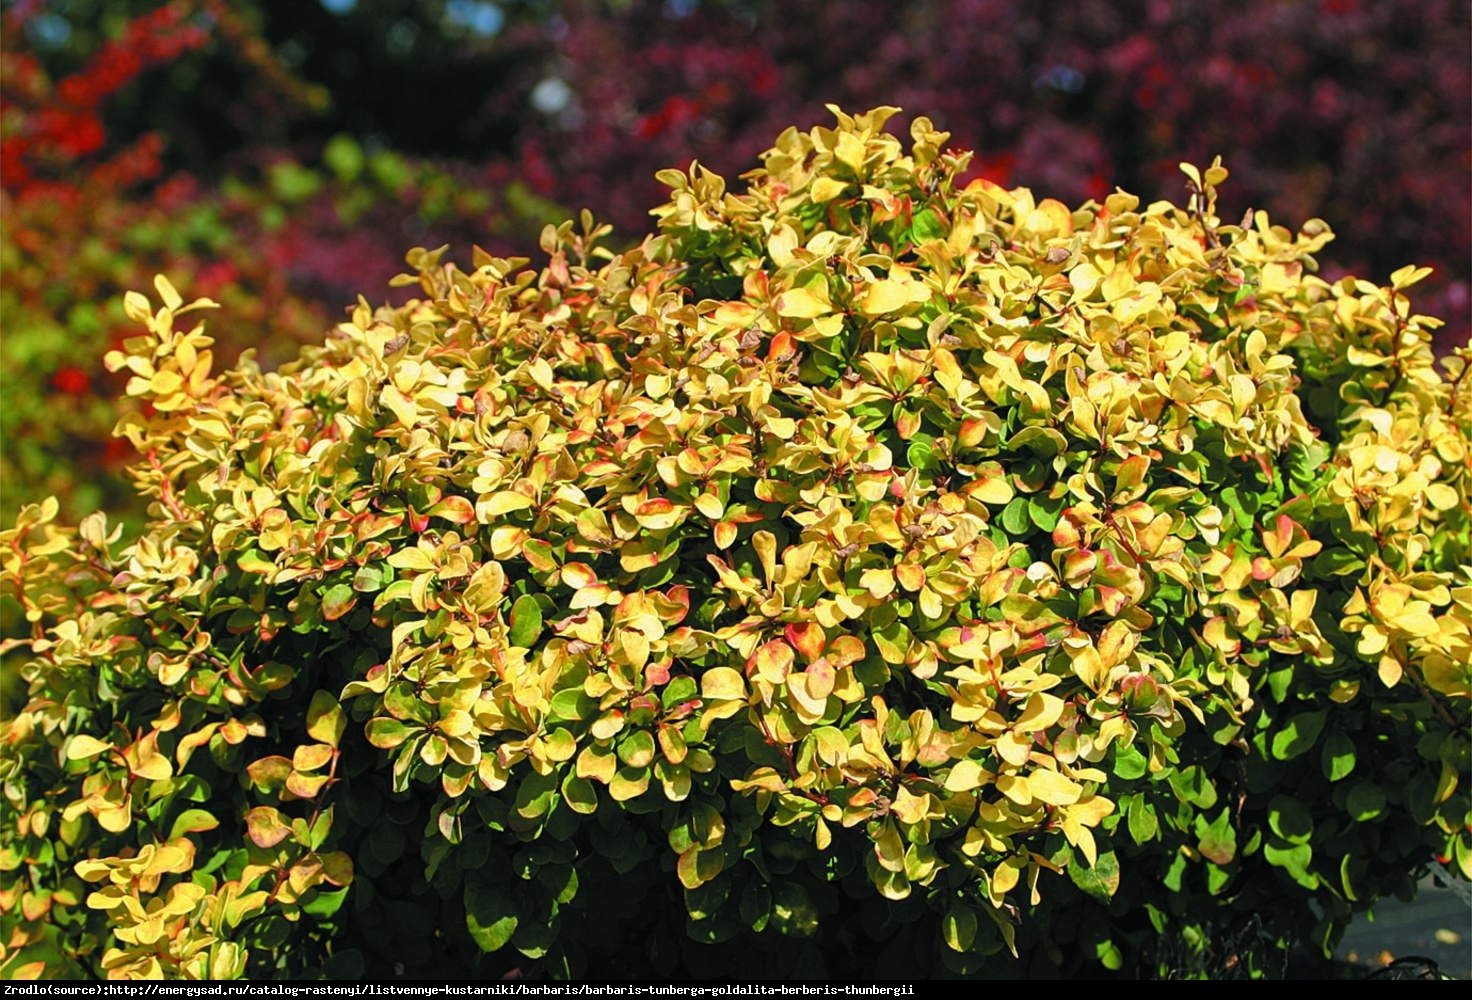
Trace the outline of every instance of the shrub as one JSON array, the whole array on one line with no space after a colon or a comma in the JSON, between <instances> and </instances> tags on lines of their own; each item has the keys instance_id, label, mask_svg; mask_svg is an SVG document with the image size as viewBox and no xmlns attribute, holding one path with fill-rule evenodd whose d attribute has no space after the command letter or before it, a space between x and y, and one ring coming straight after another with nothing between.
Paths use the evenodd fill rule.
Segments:
<instances>
[{"instance_id":1,"label":"shrub","mask_svg":"<svg viewBox=\"0 0 1472 1000\"><path fill-rule=\"evenodd\" d=\"M324 341L272 375L247 362L216 374L200 311L159 278L159 306L130 294L126 312L147 331L107 358L149 408L123 420L151 521L127 547L98 515L62 528L53 503L30 507L1 539L6 603L32 630L7 646L29 699L4 729L6 975L210 976L499 975L891 975L1226 968L1249 972L1290 942L1330 943L1352 913L1413 886L1437 857L1472 876L1466 781L1471 627L1467 350L1436 366L1427 343L1438 321L1412 313L1405 292L1424 272L1407 267L1386 287L1313 276L1329 228L1313 219L1295 235L1258 214L1231 225L1214 210L1223 167L1186 168L1186 207L1115 193L1077 207L959 176L969 161L922 117L904 149L881 109L806 133L786 130L738 194L705 168L668 172L658 234L620 255L601 250L591 216L544 233L545 268L479 253L467 272L422 249L408 255L419 297L395 308L359 305ZM1260 947L1224 956L1215 943L1251 938Z\"/></svg>"}]
</instances>

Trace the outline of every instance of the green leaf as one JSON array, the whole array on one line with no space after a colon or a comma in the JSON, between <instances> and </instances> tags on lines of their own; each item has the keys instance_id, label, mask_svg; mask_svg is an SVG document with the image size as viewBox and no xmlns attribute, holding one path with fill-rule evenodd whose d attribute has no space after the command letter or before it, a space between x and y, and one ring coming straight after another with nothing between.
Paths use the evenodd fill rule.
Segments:
<instances>
[{"instance_id":1,"label":"green leaf","mask_svg":"<svg viewBox=\"0 0 1472 1000\"><path fill-rule=\"evenodd\" d=\"M385 717L371 719L367 724L366 729L367 740L375 747L382 749L392 749L402 744L417 727L413 727L397 720Z\"/></svg>"},{"instance_id":2,"label":"green leaf","mask_svg":"<svg viewBox=\"0 0 1472 1000\"><path fill-rule=\"evenodd\" d=\"M1232 861L1237 852L1236 830L1232 823L1231 808L1224 808L1213 822L1208 823L1204 815L1198 814L1195 819L1194 829L1198 839L1198 849L1204 858L1219 865L1226 865Z\"/></svg>"},{"instance_id":3,"label":"green leaf","mask_svg":"<svg viewBox=\"0 0 1472 1000\"><path fill-rule=\"evenodd\" d=\"M1321 754L1322 771L1326 779L1333 783L1339 781L1351 774L1356 766L1356 756L1354 744L1346 735L1340 732L1333 732L1326 738Z\"/></svg>"},{"instance_id":4,"label":"green leaf","mask_svg":"<svg viewBox=\"0 0 1472 1000\"><path fill-rule=\"evenodd\" d=\"M386 188L396 193L400 192L412 182L412 172L408 164L398 155L390 151L384 150L373 154L368 164L371 172L377 181Z\"/></svg>"},{"instance_id":5,"label":"green leaf","mask_svg":"<svg viewBox=\"0 0 1472 1000\"><path fill-rule=\"evenodd\" d=\"M480 879L472 879L465 884L463 896L467 930L482 952L496 952L506 945L516 931L520 920L518 908L506 887Z\"/></svg>"},{"instance_id":6,"label":"green leaf","mask_svg":"<svg viewBox=\"0 0 1472 1000\"><path fill-rule=\"evenodd\" d=\"M1288 452L1288 466L1290 477L1301 487L1313 485L1332 457L1333 451L1326 442L1315 440L1306 445L1293 445Z\"/></svg>"},{"instance_id":7,"label":"green leaf","mask_svg":"<svg viewBox=\"0 0 1472 1000\"><path fill-rule=\"evenodd\" d=\"M1080 890L1106 905L1120 886L1120 869L1116 854L1112 851L1099 853L1094 865L1090 868L1081 863L1081 859L1076 853L1072 863L1067 866L1069 877Z\"/></svg>"},{"instance_id":8,"label":"green leaf","mask_svg":"<svg viewBox=\"0 0 1472 1000\"><path fill-rule=\"evenodd\" d=\"M563 780L561 787L563 798L574 812L586 815L596 811L598 803L596 791L591 781L569 772Z\"/></svg>"},{"instance_id":9,"label":"green leaf","mask_svg":"<svg viewBox=\"0 0 1472 1000\"><path fill-rule=\"evenodd\" d=\"M1272 757L1281 760L1289 760L1304 754L1315 745L1324 727L1327 717L1325 709L1316 711L1300 713L1292 717L1284 727L1274 735L1271 746Z\"/></svg>"},{"instance_id":10,"label":"green leaf","mask_svg":"<svg viewBox=\"0 0 1472 1000\"><path fill-rule=\"evenodd\" d=\"M354 138L345 134L337 134L329 141L323 151L323 160L341 180L350 182L356 178L364 168L366 160L361 147Z\"/></svg>"},{"instance_id":11,"label":"green leaf","mask_svg":"<svg viewBox=\"0 0 1472 1000\"><path fill-rule=\"evenodd\" d=\"M945 238L948 231L932 209L926 209L914 214L912 221L911 230L912 239L916 242Z\"/></svg>"},{"instance_id":12,"label":"green leaf","mask_svg":"<svg viewBox=\"0 0 1472 1000\"><path fill-rule=\"evenodd\" d=\"M392 577L392 568L385 563L380 565L366 565L357 570L354 576L352 584L353 589L365 593L371 593L379 591Z\"/></svg>"},{"instance_id":13,"label":"green leaf","mask_svg":"<svg viewBox=\"0 0 1472 1000\"><path fill-rule=\"evenodd\" d=\"M674 678L667 684L661 693L661 704L667 710L672 710L681 704L699 698L699 690L695 680L689 676L682 675Z\"/></svg>"},{"instance_id":14,"label":"green leaf","mask_svg":"<svg viewBox=\"0 0 1472 1000\"><path fill-rule=\"evenodd\" d=\"M330 979L355 981L364 977L366 966L361 950L354 948L350 948L335 953L323 962L323 974Z\"/></svg>"},{"instance_id":15,"label":"green leaf","mask_svg":"<svg viewBox=\"0 0 1472 1000\"><path fill-rule=\"evenodd\" d=\"M437 718L435 710L425 703L415 685L402 681L391 684L384 694L383 703L393 717L401 720L418 722L426 726Z\"/></svg>"},{"instance_id":16,"label":"green leaf","mask_svg":"<svg viewBox=\"0 0 1472 1000\"><path fill-rule=\"evenodd\" d=\"M1116 742L1114 750L1114 762L1113 771L1116 776L1125 780L1135 780L1144 776L1148 767L1148 759L1139 750L1132 746L1125 746Z\"/></svg>"},{"instance_id":17,"label":"green leaf","mask_svg":"<svg viewBox=\"0 0 1472 1000\"><path fill-rule=\"evenodd\" d=\"M1298 884L1311 889L1317 887L1318 879L1308 868L1312 860L1312 849L1307 843L1291 844L1270 837L1264 848L1264 856L1268 862L1286 871Z\"/></svg>"},{"instance_id":18,"label":"green leaf","mask_svg":"<svg viewBox=\"0 0 1472 1000\"><path fill-rule=\"evenodd\" d=\"M640 768L647 766L653 759L655 751L655 739L649 732L644 730L636 730L623 739L618 746L618 758L631 767Z\"/></svg>"},{"instance_id":19,"label":"green leaf","mask_svg":"<svg viewBox=\"0 0 1472 1000\"><path fill-rule=\"evenodd\" d=\"M374 825L364 842L369 856L384 868L395 863L404 855L406 840L403 830L394 822L384 821Z\"/></svg>"},{"instance_id":20,"label":"green leaf","mask_svg":"<svg viewBox=\"0 0 1472 1000\"><path fill-rule=\"evenodd\" d=\"M1351 788L1346 799L1346 810L1353 819L1359 822L1371 820L1377 817L1384 811L1387 801L1387 796L1381 787L1369 781L1361 781Z\"/></svg>"},{"instance_id":21,"label":"green leaf","mask_svg":"<svg viewBox=\"0 0 1472 1000\"><path fill-rule=\"evenodd\" d=\"M1312 836L1313 824L1310 812L1302 802L1285 795L1277 795L1268 803L1268 817L1270 829L1282 839L1291 843L1308 843Z\"/></svg>"},{"instance_id":22,"label":"green leaf","mask_svg":"<svg viewBox=\"0 0 1472 1000\"><path fill-rule=\"evenodd\" d=\"M521 923L512 939L512 946L526 958L537 959L547 954L556 943L557 928L548 924L528 920Z\"/></svg>"},{"instance_id":23,"label":"green leaf","mask_svg":"<svg viewBox=\"0 0 1472 1000\"><path fill-rule=\"evenodd\" d=\"M332 829L335 806L329 805L310 825L308 829L308 840L307 845L310 850L317 851L321 849L330 835Z\"/></svg>"},{"instance_id":24,"label":"green leaf","mask_svg":"<svg viewBox=\"0 0 1472 1000\"><path fill-rule=\"evenodd\" d=\"M543 618L541 608L534 596L527 594L518 598L511 609L509 640L512 645L530 649L543 629Z\"/></svg>"},{"instance_id":25,"label":"green leaf","mask_svg":"<svg viewBox=\"0 0 1472 1000\"><path fill-rule=\"evenodd\" d=\"M1124 961L1124 954L1116 943L1111 939L1106 939L1095 943L1095 956L1104 968L1116 972L1122 968Z\"/></svg>"},{"instance_id":26,"label":"green leaf","mask_svg":"<svg viewBox=\"0 0 1472 1000\"><path fill-rule=\"evenodd\" d=\"M197 808L190 808L185 810L172 822L168 839L172 840L190 833L203 832L215 829L219 826L218 819L211 813L206 810Z\"/></svg>"},{"instance_id":27,"label":"green leaf","mask_svg":"<svg viewBox=\"0 0 1472 1000\"><path fill-rule=\"evenodd\" d=\"M524 777L517 789L514 808L518 815L528 819L537 819L552 809L558 790L555 774L543 775L532 774Z\"/></svg>"},{"instance_id":28,"label":"green leaf","mask_svg":"<svg viewBox=\"0 0 1472 1000\"><path fill-rule=\"evenodd\" d=\"M698 847L691 847L679 855L676 866L676 873L682 885L688 890L695 890L721 873L723 866L723 853L721 849L703 850Z\"/></svg>"},{"instance_id":29,"label":"green leaf","mask_svg":"<svg viewBox=\"0 0 1472 1000\"><path fill-rule=\"evenodd\" d=\"M336 584L325 591L322 596L321 603L321 608L324 618L329 621L334 621L343 617L354 609L359 595L349 584Z\"/></svg>"},{"instance_id":30,"label":"green leaf","mask_svg":"<svg viewBox=\"0 0 1472 1000\"><path fill-rule=\"evenodd\" d=\"M319 742L336 748L346 730L347 720L341 707L335 698L328 692L319 690L313 694L306 716L308 735Z\"/></svg>"},{"instance_id":31,"label":"green leaf","mask_svg":"<svg viewBox=\"0 0 1472 1000\"><path fill-rule=\"evenodd\" d=\"M1036 499L1030 499L1027 506L1029 518L1036 527L1043 531L1052 532L1057 525L1061 516L1061 503L1054 501L1046 503L1041 502Z\"/></svg>"},{"instance_id":32,"label":"green leaf","mask_svg":"<svg viewBox=\"0 0 1472 1000\"><path fill-rule=\"evenodd\" d=\"M1351 550L1340 548L1331 548L1323 551L1309 563L1309 568L1315 577L1351 575L1363 570L1365 563L1363 558Z\"/></svg>"},{"instance_id":33,"label":"green leaf","mask_svg":"<svg viewBox=\"0 0 1472 1000\"><path fill-rule=\"evenodd\" d=\"M579 888L579 878L576 868L569 864L556 863L545 866L537 873L536 880L551 893L558 904L570 903L576 896Z\"/></svg>"},{"instance_id":34,"label":"green leaf","mask_svg":"<svg viewBox=\"0 0 1472 1000\"><path fill-rule=\"evenodd\" d=\"M1202 809L1209 809L1215 805L1218 796L1214 785L1205 769L1194 765L1182 769L1170 775L1168 780L1171 787L1180 801L1192 804Z\"/></svg>"},{"instance_id":35,"label":"green leaf","mask_svg":"<svg viewBox=\"0 0 1472 1000\"><path fill-rule=\"evenodd\" d=\"M970 949L975 940L977 929L977 920L975 912L971 906L961 903L952 903L943 917L942 926L943 939L948 947L954 951L964 952Z\"/></svg>"},{"instance_id":36,"label":"green leaf","mask_svg":"<svg viewBox=\"0 0 1472 1000\"><path fill-rule=\"evenodd\" d=\"M1260 505L1260 500L1253 494L1245 493L1236 486L1226 486L1219 493L1220 498L1225 506L1232 512L1239 528L1248 529L1253 525L1256 513Z\"/></svg>"},{"instance_id":37,"label":"green leaf","mask_svg":"<svg viewBox=\"0 0 1472 1000\"><path fill-rule=\"evenodd\" d=\"M917 433L911 440L906 452L907 463L910 467L928 471L937 468L940 464L933 438L929 434Z\"/></svg>"},{"instance_id":38,"label":"green leaf","mask_svg":"<svg viewBox=\"0 0 1472 1000\"><path fill-rule=\"evenodd\" d=\"M743 890L739 903L739 912L742 923L758 933L765 929L769 922L772 908L772 897L770 889L763 883L750 879Z\"/></svg>"},{"instance_id":39,"label":"green leaf","mask_svg":"<svg viewBox=\"0 0 1472 1000\"><path fill-rule=\"evenodd\" d=\"M1136 795L1131 797L1127 812L1127 823L1130 834L1135 843L1142 846L1156 836L1159 830L1159 822L1155 808L1145 800L1144 795Z\"/></svg>"},{"instance_id":40,"label":"green leaf","mask_svg":"<svg viewBox=\"0 0 1472 1000\"><path fill-rule=\"evenodd\" d=\"M809 892L800 884L784 880L774 886L771 925L774 931L786 937L812 938L817 934L822 918Z\"/></svg>"},{"instance_id":41,"label":"green leaf","mask_svg":"<svg viewBox=\"0 0 1472 1000\"><path fill-rule=\"evenodd\" d=\"M1004 507L1000 518L1002 526L1009 536L1016 538L1026 534L1029 527L1029 499L1020 495L1015 497Z\"/></svg>"},{"instance_id":42,"label":"green leaf","mask_svg":"<svg viewBox=\"0 0 1472 1000\"><path fill-rule=\"evenodd\" d=\"M294 162L288 161L281 161L271 165L268 170L268 179L273 192L283 201L289 203L301 202L311 197L321 185L321 178L312 170Z\"/></svg>"},{"instance_id":43,"label":"green leaf","mask_svg":"<svg viewBox=\"0 0 1472 1000\"><path fill-rule=\"evenodd\" d=\"M304 912L320 919L330 917L340 909L348 894L350 888L345 887L338 889L330 889L325 891L318 889L309 894L311 898L304 902L301 907Z\"/></svg>"},{"instance_id":44,"label":"green leaf","mask_svg":"<svg viewBox=\"0 0 1472 1000\"><path fill-rule=\"evenodd\" d=\"M1188 867L1188 862L1185 854L1179 852L1172 855L1171 859L1161 879L1162 884L1173 892L1178 893L1182 891L1184 877Z\"/></svg>"},{"instance_id":45,"label":"green leaf","mask_svg":"<svg viewBox=\"0 0 1472 1000\"><path fill-rule=\"evenodd\" d=\"M1267 672L1267 686L1273 701L1280 703L1286 699L1293 683L1295 668L1291 665L1287 665Z\"/></svg>"},{"instance_id":46,"label":"green leaf","mask_svg":"<svg viewBox=\"0 0 1472 1000\"><path fill-rule=\"evenodd\" d=\"M551 699L549 705L549 719L554 722L573 722L584 721L593 715L597 708L597 703L585 693L581 687L560 690Z\"/></svg>"}]
</instances>

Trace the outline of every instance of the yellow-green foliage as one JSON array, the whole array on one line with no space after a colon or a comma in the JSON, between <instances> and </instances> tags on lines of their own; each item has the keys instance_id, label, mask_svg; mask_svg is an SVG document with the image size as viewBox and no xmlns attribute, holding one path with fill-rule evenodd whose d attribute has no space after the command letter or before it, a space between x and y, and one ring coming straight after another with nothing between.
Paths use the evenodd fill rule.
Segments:
<instances>
[{"instance_id":1,"label":"yellow-green foliage","mask_svg":"<svg viewBox=\"0 0 1472 1000\"><path fill-rule=\"evenodd\" d=\"M394 876L428 891L430 921L398 929L386 948L484 974L477 947L552 975L616 969L622 953L664 972L699 970L609 918L607 895L683 893L690 937L711 944L810 941L829 951L911 933L909 960L973 971L1016 950L1036 968L1150 962L1155 940L1253 918L1278 942L1331 937L1352 911L1409 886L1436 854L1472 876L1466 779L1472 579L1469 574L1468 350L1437 367L1404 290L1425 273L1405 268L1385 287L1313 276L1330 231L1315 219L1294 235L1258 213L1231 225L1215 215L1223 167L1186 168L1186 207L1116 193L1078 208L957 176L968 160L921 118L907 150L878 111L780 137L739 194L706 170L666 171L658 234L622 255L601 250L590 218L545 233L546 268L479 255L468 272L419 249L408 256L420 296L397 309L360 304L324 341L278 372L213 371L202 317L160 278L161 306L130 295L127 311L147 331L109 359L154 411L120 427L145 457L135 476L153 504L143 537L122 547L99 518L59 528L53 503L28 509L3 543L5 598L31 631L7 650L29 699L4 725L6 975L194 976L371 973ZM463 907L467 918L418 950L413 938Z\"/></svg>"}]
</instances>

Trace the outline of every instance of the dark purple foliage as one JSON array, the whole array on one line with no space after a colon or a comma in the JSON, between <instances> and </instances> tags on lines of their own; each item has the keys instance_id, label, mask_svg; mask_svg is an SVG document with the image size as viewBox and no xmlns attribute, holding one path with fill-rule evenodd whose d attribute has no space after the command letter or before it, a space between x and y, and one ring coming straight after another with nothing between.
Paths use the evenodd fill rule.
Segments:
<instances>
[{"instance_id":1,"label":"dark purple foliage","mask_svg":"<svg viewBox=\"0 0 1472 1000\"><path fill-rule=\"evenodd\" d=\"M790 0L782 3L629 4L615 13L594 4L547 25L547 42L557 51L548 77L524 80L524 95L541 82L542 110L519 130L520 173L534 188L567 206L587 205L631 235L645 228L645 211L659 197L653 171L695 158L726 174L740 169L785 125L822 123L826 101L854 109L885 103L928 115L953 132L954 145L978 149L977 172L1069 200L1098 195L1118 184L1149 197L1177 196L1183 183L1175 164L1222 155L1235 175L1226 192L1228 209L1265 208L1286 225L1321 216L1339 233L1326 273L1357 272L1380 279L1407 261L1436 267L1417 304L1448 319L1447 342L1467 336L1469 236L1472 232L1472 60L1468 4L1454 0L1247 0L1227 5L1178 0L1091 0L1051 4L1025 0L954 0L902 4L887 0Z\"/></svg>"}]
</instances>

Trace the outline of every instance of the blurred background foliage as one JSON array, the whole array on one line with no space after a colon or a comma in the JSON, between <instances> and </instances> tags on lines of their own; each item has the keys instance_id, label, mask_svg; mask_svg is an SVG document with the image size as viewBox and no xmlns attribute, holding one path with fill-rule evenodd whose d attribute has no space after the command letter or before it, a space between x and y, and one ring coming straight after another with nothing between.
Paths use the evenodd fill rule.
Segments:
<instances>
[{"instance_id":1,"label":"blurred background foliage","mask_svg":"<svg viewBox=\"0 0 1472 1000\"><path fill-rule=\"evenodd\" d=\"M1442 348L1468 338L1472 183L1472 25L1463 0L1245 0L1226 6L1183 0L1087 0L1053 5L1019 0L663 0L171 0L8 0L0 33L0 366L1 514L55 492L73 517L102 505L125 510L127 447L110 439L119 382L100 367L101 354L125 333L118 296L164 270L187 296L212 295L227 306L211 323L224 359L251 348L270 366L292 356L300 340L319 337L358 293L382 300L407 247L448 243L461 261L475 242L496 253L530 252L541 224L587 206L634 242L659 196L654 170L698 160L725 174L741 169L787 125L824 122L826 101L857 109L887 102L934 117L959 146L978 150L973 172L1077 202L1121 186L1150 198L1180 195L1176 162L1224 156L1234 175L1225 197L1232 214L1263 207L1285 224L1321 216L1340 236L1324 257L1327 274L1360 273L1380 281L1407 261L1436 268L1416 306L1447 319Z\"/></svg>"}]
</instances>

